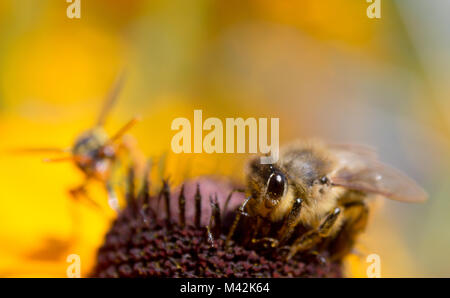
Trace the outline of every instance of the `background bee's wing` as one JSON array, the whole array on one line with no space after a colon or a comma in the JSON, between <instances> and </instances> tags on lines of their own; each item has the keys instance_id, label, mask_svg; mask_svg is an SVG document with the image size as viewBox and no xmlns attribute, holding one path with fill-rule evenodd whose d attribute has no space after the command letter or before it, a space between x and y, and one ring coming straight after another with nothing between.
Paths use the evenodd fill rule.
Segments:
<instances>
[{"instance_id":1,"label":"background bee's wing","mask_svg":"<svg viewBox=\"0 0 450 298\"><path fill-rule=\"evenodd\" d=\"M330 178L333 185L340 186L351 189L369 193L379 194L391 199L406 202L422 202L426 200L427 196L426 192L415 182L400 171L380 162L376 160L376 155L364 153L359 150L353 149L350 144L345 149L339 148L331 148L337 157L338 165L337 170Z\"/></svg>"},{"instance_id":2,"label":"background bee's wing","mask_svg":"<svg viewBox=\"0 0 450 298\"><path fill-rule=\"evenodd\" d=\"M123 84L125 76L125 71L122 70L117 77L106 97L102 108L98 117L96 125L99 126L103 126L105 123L107 117L111 109L114 105L123 86Z\"/></svg>"}]
</instances>

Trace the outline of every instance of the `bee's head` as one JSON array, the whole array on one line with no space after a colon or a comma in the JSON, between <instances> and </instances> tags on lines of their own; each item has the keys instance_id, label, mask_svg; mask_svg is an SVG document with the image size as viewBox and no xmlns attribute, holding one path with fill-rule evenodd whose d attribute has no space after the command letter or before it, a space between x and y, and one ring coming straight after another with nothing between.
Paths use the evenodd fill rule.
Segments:
<instances>
[{"instance_id":1,"label":"bee's head","mask_svg":"<svg viewBox=\"0 0 450 298\"><path fill-rule=\"evenodd\" d=\"M281 169L275 165L269 164L261 164L259 158L250 161L247 177L247 181L249 189L253 198L263 203L266 208L270 209L276 206L287 192L288 185L288 181L286 176Z\"/></svg>"},{"instance_id":2,"label":"bee's head","mask_svg":"<svg viewBox=\"0 0 450 298\"><path fill-rule=\"evenodd\" d=\"M108 140L108 136L104 130L100 128L95 128L82 133L76 140L72 150L73 155L77 157L76 164L81 170L89 174L102 175L103 172L106 172L109 162L114 156L114 152L115 150L113 146L107 145Z\"/></svg>"}]
</instances>

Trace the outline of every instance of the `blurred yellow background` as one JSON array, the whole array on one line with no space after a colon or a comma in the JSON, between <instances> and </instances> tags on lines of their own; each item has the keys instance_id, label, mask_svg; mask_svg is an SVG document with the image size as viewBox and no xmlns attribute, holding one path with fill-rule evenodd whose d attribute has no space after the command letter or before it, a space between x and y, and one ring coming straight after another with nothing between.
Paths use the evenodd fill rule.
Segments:
<instances>
[{"instance_id":1,"label":"blurred yellow background","mask_svg":"<svg viewBox=\"0 0 450 298\"><path fill-rule=\"evenodd\" d=\"M450 216L449 156L450 140L450 36L449 3L438 0L382 0L382 19L369 19L365 13L369 4L364 0L224 0L174 1L114 0L81 1L81 19L69 19L65 13L69 2L52 0L2 0L0 7L0 150L21 147L69 147L79 133L93 125L105 95L118 72L126 67L127 79L118 103L111 114L106 129L112 133L137 113L144 119L131 133L147 156L159 156L170 149L170 122L177 117L193 118L193 109L203 109L203 117L279 117L281 144L297 138L318 137L335 141L365 143L378 149L382 160L400 168L421 183L430 194L430 199L424 206L385 201L376 213L359 245L360 254L348 258L349 276L364 277L366 271L365 254L379 253L383 277L450 276ZM66 190L81 181L81 174L70 164L44 164L40 155L13 156L1 153L0 159L0 276L66 276L66 257L73 253L81 255L83 275L87 275L94 264L96 252L113 214L103 214L70 201ZM219 155L174 156L167 171L183 168L189 158L195 166L186 175L221 173L241 179L243 156ZM71 213L76 213L82 233L75 241L71 241L73 225L70 220ZM93 189L100 202L105 195L100 189Z\"/></svg>"}]
</instances>

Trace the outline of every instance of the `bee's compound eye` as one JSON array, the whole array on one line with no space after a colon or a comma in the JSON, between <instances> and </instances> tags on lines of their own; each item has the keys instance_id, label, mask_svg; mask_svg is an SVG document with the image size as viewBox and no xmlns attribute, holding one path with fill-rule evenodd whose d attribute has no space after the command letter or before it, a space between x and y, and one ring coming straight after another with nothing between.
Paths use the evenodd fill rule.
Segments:
<instances>
[{"instance_id":1,"label":"bee's compound eye","mask_svg":"<svg viewBox=\"0 0 450 298\"><path fill-rule=\"evenodd\" d=\"M327 184L329 180L328 181L328 177L324 176L320 179L320 182L323 184Z\"/></svg>"},{"instance_id":2,"label":"bee's compound eye","mask_svg":"<svg viewBox=\"0 0 450 298\"><path fill-rule=\"evenodd\" d=\"M267 193L272 199L276 199L281 197L284 193L286 184L286 179L284 175L280 173L272 173L267 183Z\"/></svg>"}]
</instances>

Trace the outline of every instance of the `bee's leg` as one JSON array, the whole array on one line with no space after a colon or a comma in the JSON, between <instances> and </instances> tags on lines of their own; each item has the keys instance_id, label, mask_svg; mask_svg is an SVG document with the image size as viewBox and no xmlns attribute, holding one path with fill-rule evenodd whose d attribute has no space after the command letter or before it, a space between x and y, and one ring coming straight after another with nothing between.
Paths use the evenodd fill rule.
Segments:
<instances>
[{"instance_id":1,"label":"bee's leg","mask_svg":"<svg viewBox=\"0 0 450 298\"><path fill-rule=\"evenodd\" d=\"M71 230L69 243L76 243L76 242L80 237L82 233L80 228L81 226L81 220L80 213L78 209L78 203L82 196L81 186L71 189L68 190L69 195L71 200L71 202L75 203L74 205L70 204L68 209L70 216L71 226Z\"/></svg>"},{"instance_id":2,"label":"bee's leg","mask_svg":"<svg viewBox=\"0 0 450 298\"><path fill-rule=\"evenodd\" d=\"M278 234L278 238L280 239L280 242L285 242L283 241L288 240L292 233L295 227L297 226L298 220L297 220L300 214L301 208L303 201L302 199L298 198L294 200L293 206L284 223Z\"/></svg>"},{"instance_id":3,"label":"bee's leg","mask_svg":"<svg viewBox=\"0 0 450 298\"><path fill-rule=\"evenodd\" d=\"M214 237L221 234L222 225L221 220L220 208L219 207L217 195L214 198L210 197L211 210L211 214L210 221L207 227L207 231L208 239L212 248L216 247L214 241Z\"/></svg>"},{"instance_id":4,"label":"bee's leg","mask_svg":"<svg viewBox=\"0 0 450 298\"><path fill-rule=\"evenodd\" d=\"M248 216L247 212L246 214L245 211L245 207L252 197L248 197L241 205L236 213L236 215L232 225L230 228L229 232L228 232L225 244L226 248L228 246L230 241L233 236L239 222L241 215Z\"/></svg>"},{"instance_id":5,"label":"bee's leg","mask_svg":"<svg viewBox=\"0 0 450 298\"><path fill-rule=\"evenodd\" d=\"M277 237L275 238L271 236L270 237L272 228L271 226L271 222L264 218L260 216L253 217L253 222L251 226L249 226L249 230L251 236L246 238L248 240L246 244L250 242L253 246L254 245L262 244L264 248L272 247L272 248L280 246L280 239Z\"/></svg>"},{"instance_id":6,"label":"bee's leg","mask_svg":"<svg viewBox=\"0 0 450 298\"><path fill-rule=\"evenodd\" d=\"M220 209L218 203L217 194L214 198L210 197L211 210L211 214L210 221L207 227L206 226L207 231L208 239L212 248L216 247L215 246L214 239L214 235L218 235L221 234L221 218Z\"/></svg>"},{"instance_id":7,"label":"bee's leg","mask_svg":"<svg viewBox=\"0 0 450 298\"><path fill-rule=\"evenodd\" d=\"M234 193L245 193L245 191L241 189L233 189L229 194L226 199L223 210L224 217L228 209L228 206ZM224 219L226 218L222 218Z\"/></svg>"},{"instance_id":8,"label":"bee's leg","mask_svg":"<svg viewBox=\"0 0 450 298\"><path fill-rule=\"evenodd\" d=\"M317 230L311 230L307 232L298 238L291 247L290 251L287 257L287 260L291 258L298 252L304 251L309 249L319 242L323 238L327 237L329 235L341 212L341 208L337 207L333 211L328 214L324 221Z\"/></svg>"},{"instance_id":9,"label":"bee's leg","mask_svg":"<svg viewBox=\"0 0 450 298\"><path fill-rule=\"evenodd\" d=\"M327 264L328 260L328 258L320 253L319 251L315 250L308 252L315 257L320 264Z\"/></svg>"},{"instance_id":10,"label":"bee's leg","mask_svg":"<svg viewBox=\"0 0 450 298\"><path fill-rule=\"evenodd\" d=\"M207 231L208 241L210 244L211 248L214 248L215 247L214 242L214 237L212 233L209 224L206 228Z\"/></svg>"},{"instance_id":11,"label":"bee's leg","mask_svg":"<svg viewBox=\"0 0 450 298\"><path fill-rule=\"evenodd\" d=\"M252 238L251 242L253 243L251 244L258 244L262 243L262 244L265 248L269 247L273 248L278 247L280 242L277 239L269 237L262 237L264 238L255 239L257 238Z\"/></svg>"},{"instance_id":12,"label":"bee's leg","mask_svg":"<svg viewBox=\"0 0 450 298\"><path fill-rule=\"evenodd\" d=\"M82 233L80 229L81 227L81 216L78 208L78 202L86 202L97 210L101 211L102 209L100 205L90 197L86 189L89 179L85 179L87 180L81 185L71 189L70 188L68 192L72 201L77 203L77 206L70 206L69 210L71 221L72 228L71 237L71 242L75 242L76 240L80 238Z\"/></svg>"},{"instance_id":13,"label":"bee's leg","mask_svg":"<svg viewBox=\"0 0 450 298\"><path fill-rule=\"evenodd\" d=\"M112 181L107 181L106 184L106 188L108 195L108 204L111 208L112 209L118 212L120 211L119 200L118 202L118 197L111 182Z\"/></svg>"},{"instance_id":14,"label":"bee's leg","mask_svg":"<svg viewBox=\"0 0 450 298\"><path fill-rule=\"evenodd\" d=\"M364 231L368 220L368 216L369 212L368 207L364 202L358 202L354 203L351 203L345 206L344 205L343 220L343 224L338 234L334 240L330 243L331 247L330 246L331 255L330 259L333 260L341 259L344 256L351 252L358 234Z\"/></svg>"},{"instance_id":15,"label":"bee's leg","mask_svg":"<svg viewBox=\"0 0 450 298\"><path fill-rule=\"evenodd\" d=\"M257 217L256 222L253 228L253 234L250 238L252 244L258 244L262 243L264 247L272 247L272 248L280 246L284 240L288 239L292 233L298 222L297 219L300 214L301 207L303 200L299 198L294 201L293 207L283 223L283 225L278 234L278 239L270 237L266 237L264 231L262 231L261 239L257 237L258 232L260 232L263 221L262 217Z\"/></svg>"},{"instance_id":16,"label":"bee's leg","mask_svg":"<svg viewBox=\"0 0 450 298\"><path fill-rule=\"evenodd\" d=\"M101 210L101 206L94 200L90 197L86 189L89 180L86 180L84 183L77 187L73 188L69 190L70 197L75 201L78 201L83 200L88 203L92 206L100 210Z\"/></svg>"}]
</instances>

